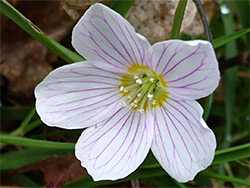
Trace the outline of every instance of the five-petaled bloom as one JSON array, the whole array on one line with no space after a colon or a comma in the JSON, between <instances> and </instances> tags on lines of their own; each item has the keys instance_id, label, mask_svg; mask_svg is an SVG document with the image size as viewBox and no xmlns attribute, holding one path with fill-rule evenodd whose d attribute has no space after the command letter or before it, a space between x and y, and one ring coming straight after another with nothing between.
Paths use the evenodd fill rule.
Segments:
<instances>
[{"instance_id":1,"label":"five-petaled bloom","mask_svg":"<svg viewBox=\"0 0 250 188\"><path fill-rule=\"evenodd\" d=\"M102 4L95 4L90 7L74 28L72 36L72 43L77 52L84 57L86 61L60 67L49 74L35 89L37 111L43 122L50 126L72 129L86 128L75 145L75 155L81 162L82 166L86 168L95 181L102 180L113 180L124 178L137 169L146 157L150 149L165 171L179 182L185 182L193 179L196 174L210 165L213 159L216 146L215 136L202 118L203 109L195 100L206 96L212 93L218 85L219 77L218 63L212 47L209 42L198 40L185 42L178 40L170 40L157 43L152 46L144 37L135 32L134 28L120 15Z\"/></svg>"}]
</instances>

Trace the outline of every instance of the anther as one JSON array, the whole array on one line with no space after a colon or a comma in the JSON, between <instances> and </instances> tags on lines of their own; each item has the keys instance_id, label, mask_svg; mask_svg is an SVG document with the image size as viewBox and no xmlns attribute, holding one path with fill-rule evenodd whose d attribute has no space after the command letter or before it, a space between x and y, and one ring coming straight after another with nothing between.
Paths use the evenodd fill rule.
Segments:
<instances>
[{"instance_id":1,"label":"anther","mask_svg":"<svg viewBox=\"0 0 250 188\"><path fill-rule=\"evenodd\" d=\"M152 100L153 95L152 94L148 94L147 97L150 99L148 100Z\"/></svg>"},{"instance_id":2,"label":"anther","mask_svg":"<svg viewBox=\"0 0 250 188\"><path fill-rule=\"evenodd\" d=\"M135 81L138 77L136 74L134 77Z\"/></svg>"},{"instance_id":3,"label":"anther","mask_svg":"<svg viewBox=\"0 0 250 188\"><path fill-rule=\"evenodd\" d=\"M124 90L124 86L121 86L120 89L120 91L123 91Z\"/></svg>"},{"instance_id":4,"label":"anther","mask_svg":"<svg viewBox=\"0 0 250 188\"><path fill-rule=\"evenodd\" d=\"M126 107L127 105L125 101L123 101L123 107Z\"/></svg>"},{"instance_id":5,"label":"anther","mask_svg":"<svg viewBox=\"0 0 250 188\"><path fill-rule=\"evenodd\" d=\"M134 101L134 103L137 103L138 102L136 98Z\"/></svg>"},{"instance_id":6,"label":"anther","mask_svg":"<svg viewBox=\"0 0 250 188\"><path fill-rule=\"evenodd\" d=\"M156 100L153 100L152 105L155 105L156 104Z\"/></svg>"},{"instance_id":7,"label":"anther","mask_svg":"<svg viewBox=\"0 0 250 188\"><path fill-rule=\"evenodd\" d=\"M136 95L138 96L139 97L143 94L140 93Z\"/></svg>"},{"instance_id":8,"label":"anther","mask_svg":"<svg viewBox=\"0 0 250 188\"><path fill-rule=\"evenodd\" d=\"M131 96L130 95L126 98L131 99Z\"/></svg>"},{"instance_id":9,"label":"anther","mask_svg":"<svg viewBox=\"0 0 250 188\"><path fill-rule=\"evenodd\" d=\"M141 79L137 79L136 82L136 83L141 84L142 84L142 80Z\"/></svg>"},{"instance_id":10,"label":"anther","mask_svg":"<svg viewBox=\"0 0 250 188\"><path fill-rule=\"evenodd\" d=\"M154 82L154 78L150 78L150 82L154 83L152 82Z\"/></svg>"},{"instance_id":11,"label":"anther","mask_svg":"<svg viewBox=\"0 0 250 188\"><path fill-rule=\"evenodd\" d=\"M128 93L128 90L124 89L124 92L127 93Z\"/></svg>"},{"instance_id":12,"label":"anther","mask_svg":"<svg viewBox=\"0 0 250 188\"><path fill-rule=\"evenodd\" d=\"M138 109L139 112L142 113L144 112L144 109Z\"/></svg>"}]
</instances>

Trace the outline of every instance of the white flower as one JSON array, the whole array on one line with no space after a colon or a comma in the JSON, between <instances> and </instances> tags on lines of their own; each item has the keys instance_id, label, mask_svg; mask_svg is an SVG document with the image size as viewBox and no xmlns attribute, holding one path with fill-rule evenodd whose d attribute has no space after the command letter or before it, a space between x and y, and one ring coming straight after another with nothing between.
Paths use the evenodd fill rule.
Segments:
<instances>
[{"instance_id":1,"label":"white flower","mask_svg":"<svg viewBox=\"0 0 250 188\"><path fill-rule=\"evenodd\" d=\"M218 63L212 47L209 42L199 40L193 41L170 40L157 43L152 46L144 37L135 32L134 28L123 18L118 14L102 4L95 4L90 7L74 28L72 36L72 43L78 53L82 55L87 61L64 66L53 71L36 87L35 91L37 111L43 122L50 126L72 129L87 128L82 134L76 144L75 152L76 156L81 162L82 166L86 168L95 181L100 180L113 180L124 178L137 169L146 157L150 149L158 161L168 174L180 182L185 182L193 179L196 174L210 165L213 159L216 146L215 137L202 118L203 109L195 100L206 96L212 93L218 85L219 79Z\"/></svg>"}]
</instances>

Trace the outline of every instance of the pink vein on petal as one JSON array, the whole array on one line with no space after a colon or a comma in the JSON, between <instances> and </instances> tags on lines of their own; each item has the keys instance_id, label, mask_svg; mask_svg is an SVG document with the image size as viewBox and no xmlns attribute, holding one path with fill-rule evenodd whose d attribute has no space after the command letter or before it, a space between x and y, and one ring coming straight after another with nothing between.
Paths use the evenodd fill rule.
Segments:
<instances>
[{"instance_id":1,"label":"pink vein on petal","mask_svg":"<svg viewBox=\"0 0 250 188\"><path fill-rule=\"evenodd\" d=\"M124 25L127 31L130 36L130 37L133 41L135 45L140 56L141 62L142 64L144 62L143 59L141 52L139 48L132 35L126 25ZM138 63L139 63L139 62L138 61Z\"/></svg>"},{"instance_id":2,"label":"pink vein on petal","mask_svg":"<svg viewBox=\"0 0 250 188\"><path fill-rule=\"evenodd\" d=\"M122 143L116 151L108 161L101 166L97 167L100 168L106 165L113 159L123 146L123 145L125 142L130 132L134 118L134 113L130 124L130 125L129 129ZM130 117L132 113L132 111L126 120L123 124L119 131L118 130L118 134L117 132L114 138L112 138L112 139L95 159L99 157L107 148L114 140L119 134L124 127L126 123ZM112 168L111 170L120 162L119 160ZM123 156L127 153L125 152L124 152L125 154Z\"/></svg>"},{"instance_id":3,"label":"pink vein on petal","mask_svg":"<svg viewBox=\"0 0 250 188\"><path fill-rule=\"evenodd\" d=\"M194 146L195 146L197 152L199 155L199 150L196 145L195 141L194 141L192 136L191 136L189 132L186 128L181 122L174 114L169 111L171 110L169 110L165 108L164 108L167 112L173 116L176 121L180 124L188 135L192 141ZM190 123L186 116L184 116L185 119L188 123L191 129L192 129L192 126L190 126ZM170 106L177 110L177 111L183 115L182 113L173 106L170 104L169 104ZM197 140L199 140L199 139L196 135Z\"/></svg>"},{"instance_id":4,"label":"pink vein on petal","mask_svg":"<svg viewBox=\"0 0 250 188\"><path fill-rule=\"evenodd\" d=\"M164 76L170 72L176 67L184 61L195 54L196 54L196 52L200 49L201 45L198 45L197 49L189 55L184 58L177 63L170 69L165 73L164 72ZM177 55L179 53L178 51Z\"/></svg>"},{"instance_id":5,"label":"pink vein on petal","mask_svg":"<svg viewBox=\"0 0 250 188\"><path fill-rule=\"evenodd\" d=\"M107 133L112 130L112 128L118 124L122 119L128 115L129 112L130 114L130 111L129 111L123 115L118 121L105 132L96 139L87 145L81 148L82 149L83 149L94 143L98 143L96 142ZM114 118L122 109L122 108L119 110L114 114L102 125L101 125L99 130L103 127L107 125L108 122L112 120L112 118ZM93 137L96 133L97 135L97 132L93 132L95 133L90 136L91 137Z\"/></svg>"},{"instance_id":6,"label":"pink vein on petal","mask_svg":"<svg viewBox=\"0 0 250 188\"><path fill-rule=\"evenodd\" d=\"M87 108L95 105L108 100L109 99L115 96L120 95L120 93L117 93L113 95L98 101L94 103L79 107L70 109L63 111L65 110L61 111L46 112L45 113L51 114L55 113L59 113L63 112L64 113L68 113L68 112L77 110Z\"/></svg>"},{"instance_id":7,"label":"pink vein on petal","mask_svg":"<svg viewBox=\"0 0 250 188\"><path fill-rule=\"evenodd\" d=\"M67 102L56 104L45 104L46 106L50 106L50 107L54 106L58 106L65 105L73 103L82 101L98 97L108 94L115 92L117 90L110 90L112 91L108 91L108 92L95 95L79 99L70 101L71 102Z\"/></svg>"},{"instance_id":8,"label":"pink vein on petal","mask_svg":"<svg viewBox=\"0 0 250 188\"><path fill-rule=\"evenodd\" d=\"M170 46L175 42L171 42L170 44L166 46L164 44L164 49L158 61L156 66L156 70L157 70L160 63L162 59L162 58L166 51L169 47Z\"/></svg>"},{"instance_id":9,"label":"pink vein on petal","mask_svg":"<svg viewBox=\"0 0 250 188\"><path fill-rule=\"evenodd\" d=\"M176 82L177 81L184 79L188 77L200 69L204 64L204 62L206 58L206 57L205 55L200 65L195 69L191 72L186 75L181 77L177 79L168 81L168 83Z\"/></svg>"},{"instance_id":10,"label":"pink vein on petal","mask_svg":"<svg viewBox=\"0 0 250 188\"><path fill-rule=\"evenodd\" d=\"M122 62L117 59L109 54L109 53L104 50L93 37L92 34L93 36L92 32L90 38L102 52L110 58L114 60L118 63L124 66L125 66ZM114 49L115 50L119 51L113 46L114 45L106 38L104 38L110 42L108 43L111 43L111 45ZM82 24L85 28L88 32L90 32L88 28L86 28L87 27L83 24ZM92 26L96 29L94 24L89 21ZM98 38L97 35L96 38ZM98 29L97 31L99 31Z\"/></svg>"},{"instance_id":11,"label":"pink vein on petal","mask_svg":"<svg viewBox=\"0 0 250 188\"><path fill-rule=\"evenodd\" d=\"M132 59L126 48L123 43L119 38L113 29L108 22L103 12L103 11L102 9L102 14L104 19L103 21L107 24L110 29L115 36L116 38L122 46L125 51L130 58L131 62L132 60ZM126 38L127 38L122 29L121 28L120 23L115 21L114 17L108 12L108 13L114 21L119 27L122 32ZM115 18L117 19L116 15ZM128 63L129 63L129 62L127 59Z\"/></svg>"},{"instance_id":12,"label":"pink vein on petal","mask_svg":"<svg viewBox=\"0 0 250 188\"><path fill-rule=\"evenodd\" d=\"M161 74L166 75L162 73L166 70L166 69L171 61L176 55L177 54L181 51L187 47L188 46L183 46L177 53L178 48L180 47L182 43L181 43L178 45L177 46L175 49L174 53L173 54L163 69L161 73Z\"/></svg>"},{"instance_id":13,"label":"pink vein on petal","mask_svg":"<svg viewBox=\"0 0 250 188\"><path fill-rule=\"evenodd\" d=\"M99 32L97 33L99 33L104 37L102 38L106 38L105 39L112 47L127 63L130 63L127 58L124 57L121 53L112 43L98 28L92 23L92 20L89 21L89 22L92 26L93 27ZM105 23L110 27L106 20L101 19L99 16L95 16L105 22ZM115 33L115 37L117 38L117 36ZM125 49L124 45L123 48ZM112 32L114 31L112 30L111 30Z\"/></svg>"},{"instance_id":14,"label":"pink vein on petal","mask_svg":"<svg viewBox=\"0 0 250 188\"><path fill-rule=\"evenodd\" d=\"M169 115L165 110L167 109L164 109L165 114L167 115L172 124L179 135L181 139L188 154L190 158L191 162L191 166L192 168L192 164L193 160L191 155L187 147L186 143L183 138L177 127L175 125L172 119L172 117L171 119ZM181 161L184 167L187 171L190 171L190 169L186 167L187 166L183 163L182 159ZM179 155L179 152L176 153Z\"/></svg>"},{"instance_id":15,"label":"pink vein on petal","mask_svg":"<svg viewBox=\"0 0 250 188\"><path fill-rule=\"evenodd\" d=\"M193 113L192 113L183 105L179 102L178 101L174 101L183 107L194 119L196 122L200 124L200 120L199 122L196 117L194 117ZM194 124L193 124L196 128L203 136L203 137L205 140L208 146L210 147L210 145L207 139L207 138L201 130ZM185 104L189 106L189 107L194 109L197 113L199 113L194 107L184 101ZM177 108L176 110L178 110Z\"/></svg>"}]
</instances>

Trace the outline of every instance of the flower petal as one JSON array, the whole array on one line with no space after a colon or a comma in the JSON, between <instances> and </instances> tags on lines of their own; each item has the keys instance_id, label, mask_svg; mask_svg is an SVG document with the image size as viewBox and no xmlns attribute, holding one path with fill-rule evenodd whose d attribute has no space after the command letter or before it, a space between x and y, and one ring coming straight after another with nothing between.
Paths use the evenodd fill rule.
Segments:
<instances>
[{"instance_id":1,"label":"flower petal","mask_svg":"<svg viewBox=\"0 0 250 188\"><path fill-rule=\"evenodd\" d=\"M108 70L119 72L123 72L127 70L127 68L136 63L142 65L145 59L146 51L150 46L147 40L142 36L136 33L134 29L129 22L120 15L114 11L107 7L98 3L91 6L73 29L72 38L72 43L76 51L96 66L103 69Z\"/></svg>"},{"instance_id":2,"label":"flower petal","mask_svg":"<svg viewBox=\"0 0 250 188\"><path fill-rule=\"evenodd\" d=\"M155 128L154 133L155 133L151 149L153 153L161 165L169 174L171 176L180 182L186 182L193 179L198 172L208 167L211 163L213 159L216 146L216 142L214 134L207 126L205 122L202 118L203 109L196 101L176 101L170 100L161 108L155 109L154 122Z\"/></svg>"},{"instance_id":3,"label":"flower petal","mask_svg":"<svg viewBox=\"0 0 250 188\"><path fill-rule=\"evenodd\" d=\"M99 123L112 115L111 111L114 112L122 107L122 103L120 99L122 96L119 91L118 87L120 84L120 77L112 73L97 68L87 62L80 62L58 68L49 74L35 89L36 103L36 109L43 122L50 126L54 126L69 129L84 128Z\"/></svg>"},{"instance_id":4,"label":"flower petal","mask_svg":"<svg viewBox=\"0 0 250 188\"><path fill-rule=\"evenodd\" d=\"M145 119L148 114L136 111L132 111L130 107L125 107L113 114L113 116L95 127L87 128L82 134L76 144L75 151L75 155L81 162L82 166L87 168L88 172L93 178L95 181L102 180L117 180L125 177L137 169L140 164L144 161L149 151L152 141L152 131L153 127L149 120Z\"/></svg>"},{"instance_id":5,"label":"flower petal","mask_svg":"<svg viewBox=\"0 0 250 188\"><path fill-rule=\"evenodd\" d=\"M169 97L176 99L198 99L206 96L212 93L218 85L220 77L219 73L218 64L212 45L208 42L199 40L186 42L178 40L171 40L169 41L156 43L152 49L151 58L150 56L151 61L150 65L153 70L155 70L158 75L162 75L164 80L167 84L169 91Z\"/></svg>"}]
</instances>

